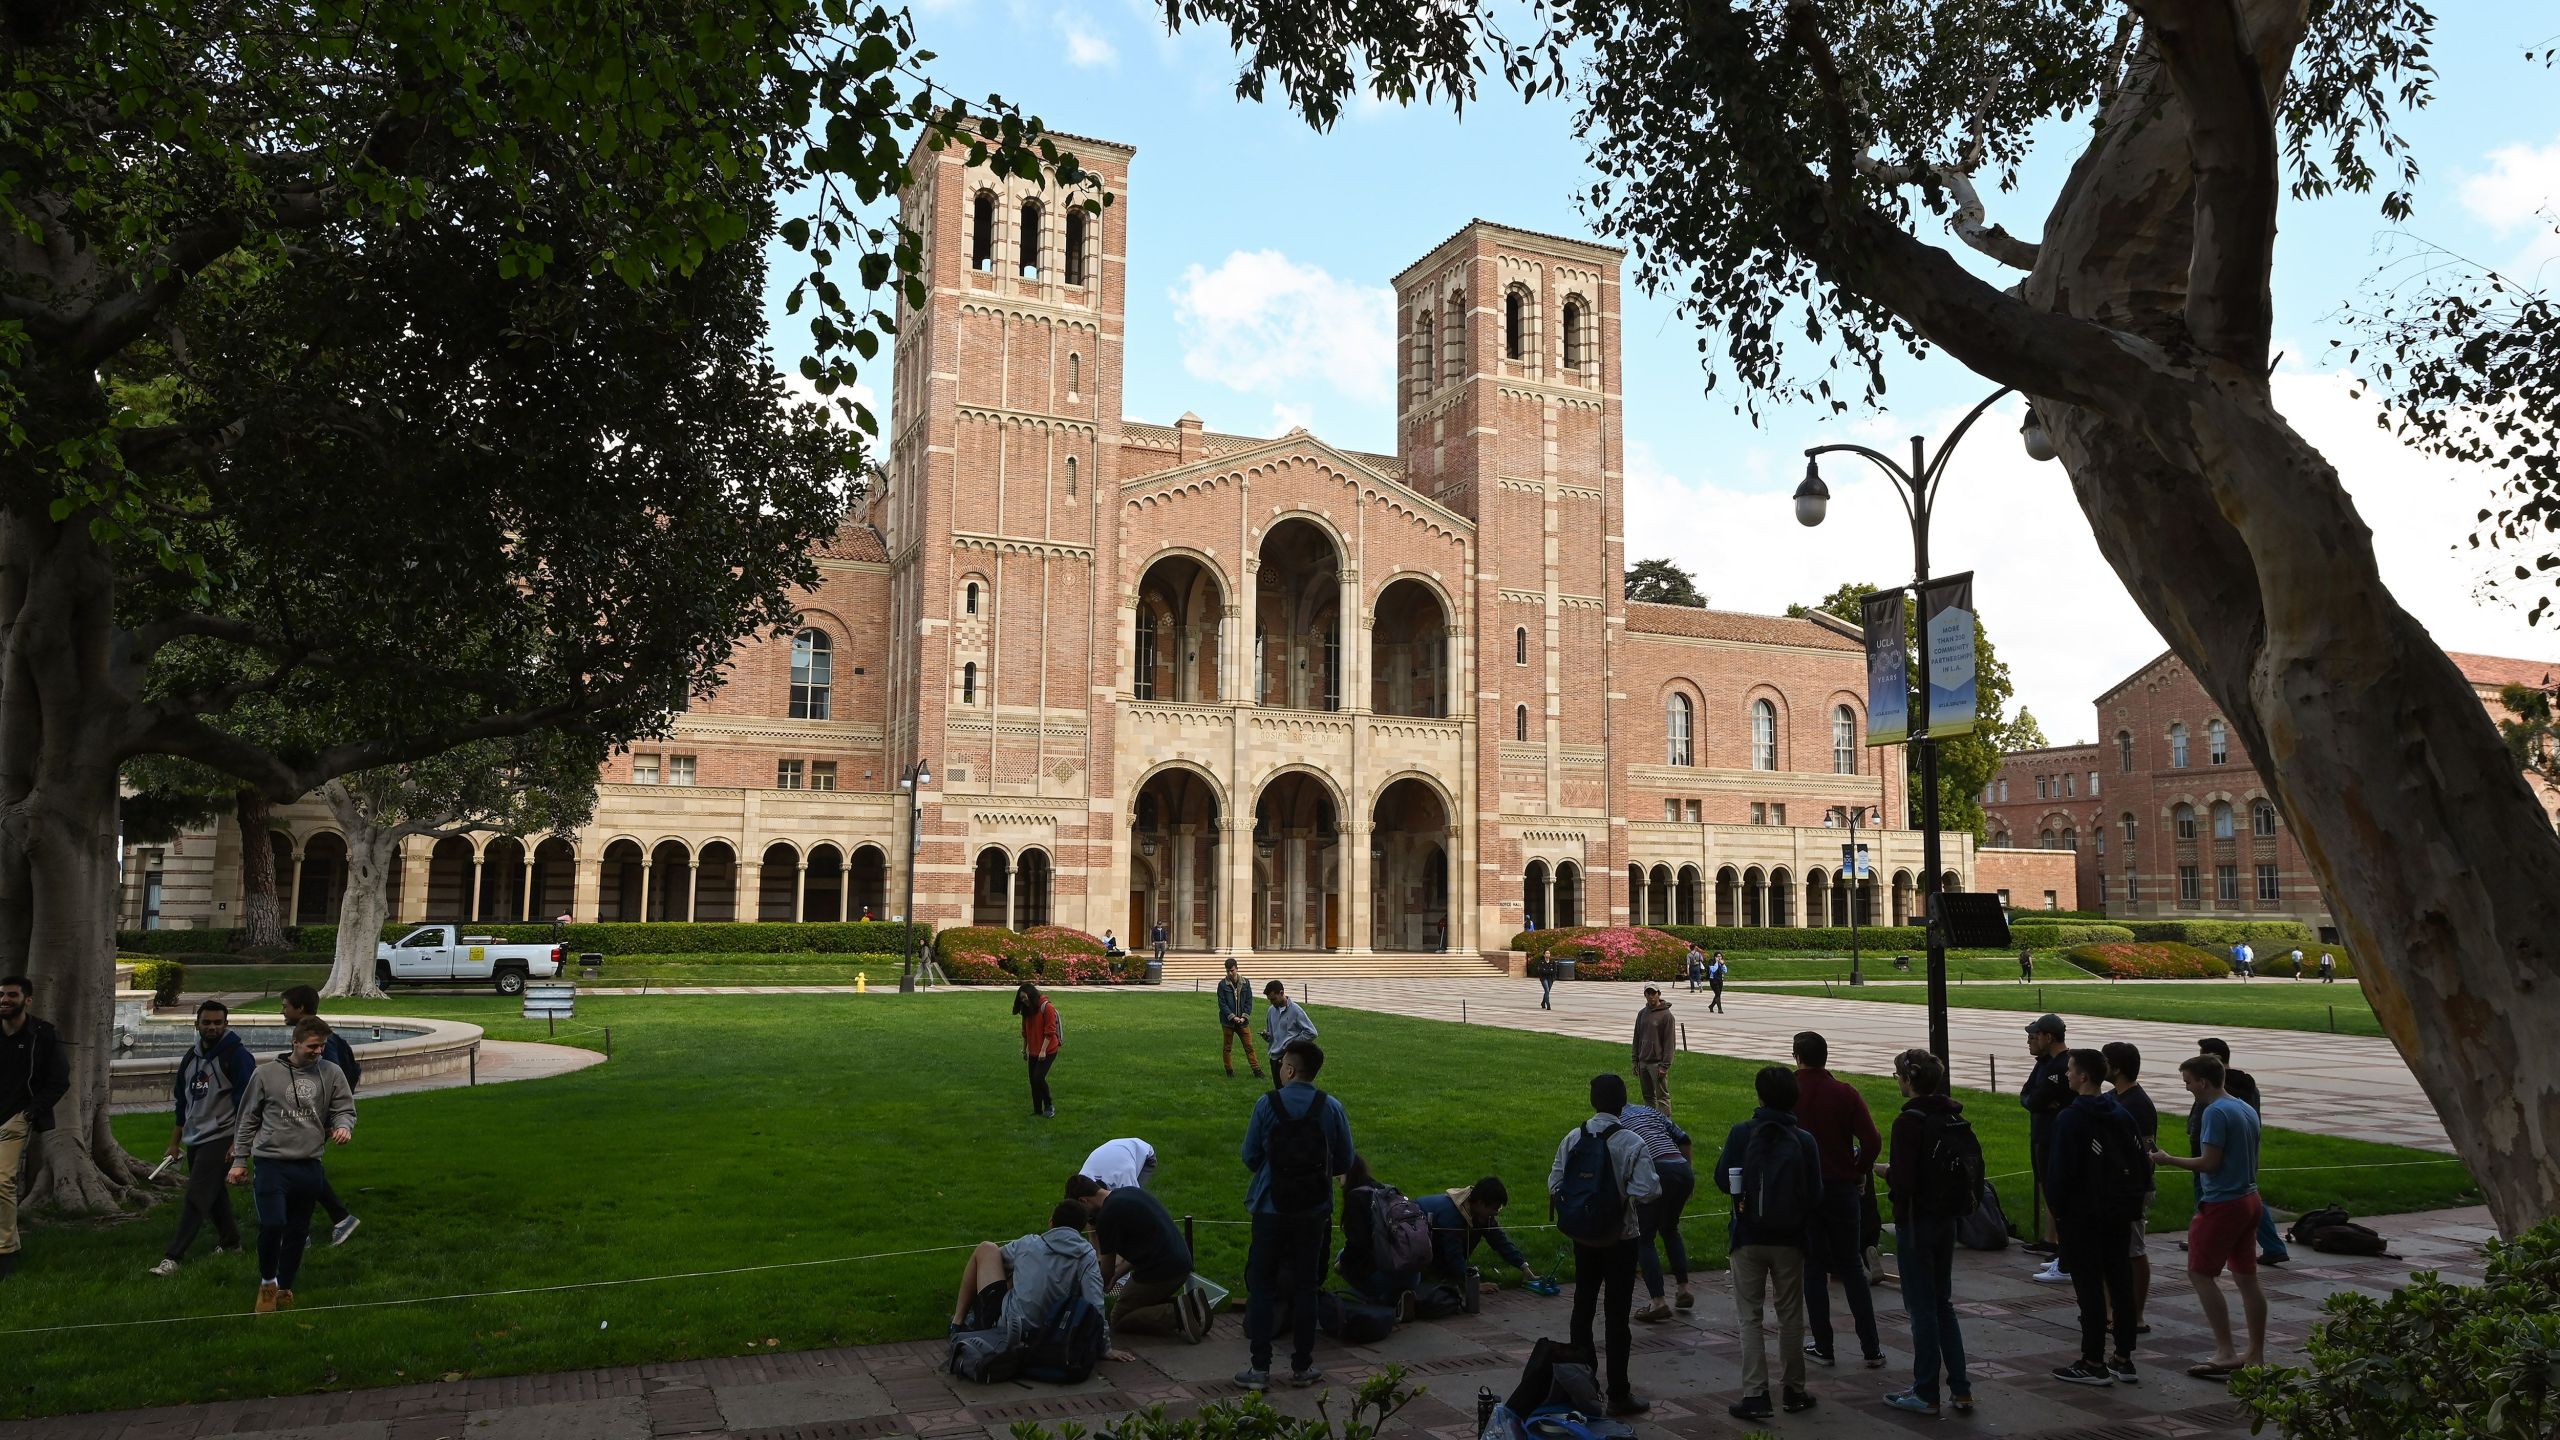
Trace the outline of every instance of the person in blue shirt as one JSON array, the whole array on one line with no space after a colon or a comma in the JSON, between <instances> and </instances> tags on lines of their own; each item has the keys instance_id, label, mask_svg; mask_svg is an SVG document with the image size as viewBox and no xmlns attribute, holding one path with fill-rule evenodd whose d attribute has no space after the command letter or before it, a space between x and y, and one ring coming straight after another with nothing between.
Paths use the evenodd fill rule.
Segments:
<instances>
[{"instance_id":1,"label":"person in blue shirt","mask_svg":"<svg viewBox=\"0 0 2560 1440\"><path fill-rule=\"evenodd\" d=\"M2194 1157L2171 1156L2153 1147L2149 1155L2155 1166L2168 1165L2199 1174L2199 1207L2189 1232L2188 1275L2217 1342L2213 1358L2188 1370L2196 1378L2223 1379L2242 1366L2262 1364L2268 1306L2257 1275L2256 1232L2264 1205L2256 1187L2261 1130L2258 1112L2226 1091L2226 1067L2212 1054L2200 1054L2181 1062L2181 1078L2201 1105L2197 1136L2201 1153ZM2249 1340L2245 1353L2236 1348L2228 1309L2216 1280L2227 1266L2242 1300Z\"/></svg>"},{"instance_id":2,"label":"person in blue shirt","mask_svg":"<svg viewBox=\"0 0 2560 1440\"><path fill-rule=\"evenodd\" d=\"M1245 1197L1251 1228L1246 1266L1248 1367L1235 1376L1237 1384L1256 1391L1269 1388L1276 1303L1285 1298L1291 1309L1293 1340L1291 1385L1308 1386L1324 1378L1313 1362L1318 1290L1326 1273L1335 1181L1346 1174L1356 1149L1341 1103L1314 1086L1325 1057L1314 1039L1306 1037L1272 1053L1277 1088L1258 1097L1241 1148L1242 1163L1253 1173Z\"/></svg>"}]
</instances>

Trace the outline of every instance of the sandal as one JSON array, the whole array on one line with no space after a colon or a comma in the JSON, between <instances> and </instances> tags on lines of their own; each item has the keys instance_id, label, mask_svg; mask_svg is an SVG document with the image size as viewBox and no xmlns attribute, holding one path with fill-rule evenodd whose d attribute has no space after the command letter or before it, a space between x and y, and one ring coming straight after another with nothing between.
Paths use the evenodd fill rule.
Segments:
<instances>
[{"instance_id":1,"label":"sandal","mask_svg":"<svg viewBox=\"0 0 2560 1440\"><path fill-rule=\"evenodd\" d=\"M2208 1361L2188 1367L2185 1373L2194 1378L2213 1381L2227 1381L2239 1367L2223 1365L2215 1362Z\"/></svg>"}]
</instances>

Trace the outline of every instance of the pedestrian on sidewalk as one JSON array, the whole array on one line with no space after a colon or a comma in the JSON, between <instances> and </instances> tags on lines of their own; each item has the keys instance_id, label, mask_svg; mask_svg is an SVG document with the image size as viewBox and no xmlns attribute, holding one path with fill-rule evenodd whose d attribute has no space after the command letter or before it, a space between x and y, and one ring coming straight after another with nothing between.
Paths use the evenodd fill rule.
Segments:
<instances>
[{"instance_id":1,"label":"pedestrian on sidewalk","mask_svg":"<svg viewBox=\"0 0 2560 1440\"><path fill-rule=\"evenodd\" d=\"M2031 949L2022 946L2018 958L2021 985L2032 983L2034 976L2034 963Z\"/></svg>"},{"instance_id":2,"label":"pedestrian on sidewalk","mask_svg":"<svg viewBox=\"0 0 2560 1440\"><path fill-rule=\"evenodd\" d=\"M1160 966L1164 960L1169 940L1169 932L1167 926L1160 921L1153 925L1150 938L1153 951L1153 959Z\"/></svg>"},{"instance_id":3,"label":"pedestrian on sidewalk","mask_svg":"<svg viewBox=\"0 0 2560 1440\"><path fill-rule=\"evenodd\" d=\"M2132 1117L2103 1089L2108 1065L2101 1051L2080 1049L2069 1052L2067 1074L2074 1098L2055 1120L2052 1156L2046 1165L2065 1258L2078 1303L2081 1337L2080 1359L2052 1372L2056 1379L2088 1387L2138 1383L2133 1360L2137 1323L2129 1241L2132 1224L2151 1185L2152 1168ZM2111 1356L2105 1347L2111 1317L2116 1345Z\"/></svg>"},{"instance_id":4,"label":"pedestrian on sidewalk","mask_svg":"<svg viewBox=\"0 0 2560 1440\"><path fill-rule=\"evenodd\" d=\"M1915 1048L1896 1057L1895 1074L1905 1100L1893 1123L1885 1184L1895 1222L1899 1280L1911 1328L1914 1368L1912 1387L1883 1397L1889 1407L1934 1416L1939 1414L1942 1369L1949 1401L1958 1413L1971 1413L1974 1404L1959 1320L1950 1295L1956 1222L1978 1207L1984 1168L1978 1141L1957 1102L1948 1095L1946 1069L1933 1053Z\"/></svg>"},{"instance_id":5,"label":"pedestrian on sidewalk","mask_svg":"<svg viewBox=\"0 0 2560 1440\"><path fill-rule=\"evenodd\" d=\"M1829 1299L1829 1279L1838 1277L1866 1368L1882 1368L1884 1362L1870 1287L1861 1253L1863 1220L1859 1203L1881 1154L1882 1140L1861 1093L1829 1072L1827 1038L1808 1030L1793 1037L1798 1125L1816 1140L1822 1195L1808 1219L1803 1282L1807 1334L1803 1352L1828 1367L1837 1363Z\"/></svg>"},{"instance_id":6,"label":"pedestrian on sidewalk","mask_svg":"<svg viewBox=\"0 0 2560 1440\"><path fill-rule=\"evenodd\" d=\"M1704 952L1696 942L1692 941L1687 950L1684 963L1684 971L1690 993L1697 993L1702 989L1706 973L1706 962Z\"/></svg>"},{"instance_id":7,"label":"pedestrian on sidewalk","mask_svg":"<svg viewBox=\"0 0 2560 1440\"><path fill-rule=\"evenodd\" d=\"M260 1229L258 1314L293 1308L298 1275L308 1241L310 1217L328 1181L322 1159L326 1144L346 1145L351 1139L357 1111L343 1072L321 1058L331 1031L326 1022L311 1016L294 1027L291 1049L258 1066L241 1101L232 1143L231 1185L243 1184L255 1164L254 1201Z\"/></svg>"},{"instance_id":8,"label":"pedestrian on sidewalk","mask_svg":"<svg viewBox=\"0 0 2560 1440\"><path fill-rule=\"evenodd\" d=\"M1529 972L1541 985L1540 1009L1552 1010L1552 990L1560 968L1551 956L1541 955L1529 964Z\"/></svg>"},{"instance_id":9,"label":"pedestrian on sidewalk","mask_svg":"<svg viewBox=\"0 0 2560 1440\"><path fill-rule=\"evenodd\" d=\"M1063 1044L1063 1023L1054 1005L1034 984L1024 983L1018 987L1012 1013L1020 1019L1023 1052L1027 1065L1032 1113L1035 1118L1053 1118L1056 1112L1048 1078Z\"/></svg>"},{"instance_id":10,"label":"pedestrian on sidewalk","mask_svg":"<svg viewBox=\"0 0 2560 1440\"><path fill-rule=\"evenodd\" d=\"M1640 1230L1637 1262L1648 1294L1648 1305L1632 1314L1635 1321L1658 1324L1694 1307L1688 1258L1680 1225L1685 1206L1696 1191L1692 1137L1663 1111L1649 1105L1627 1105L1619 1119L1644 1141L1661 1190L1655 1198L1639 1203ZM1664 1265L1666 1257L1673 1281L1677 1302L1665 1301Z\"/></svg>"},{"instance_id":11,"label":"pedestrian on sidewalk","mask_svg":"<svg viewBox=\"0 0 2560 1440\"><path fill-rule=\"evenodd\" d=\"M2156 1146L2158 1126L2157 1106L2140 1083L2141 1054L2132 1042L2116 1041L2102 1047L2113 1097L2131 1119L2146 1151ZM2147 1308L2153 1272L2147 1249L2147 1217L2156 1198L2156 1172L2153 1192L2145 1196L2131 1227L2128 1249L2133 1283L2135 1334L2148 1333Z\"/></svg>"},{"instance_id":12,"label":"pedestrian on sidewalk","mask_svg":"<svg viewBox=\"0 0 2560 1440\"><path fill-rule=\"evenodd\" d=\"M1222 1035L1222 1063L1228 1077L1233 1078L1232 1060L1235 1046L1240 1041L1243 1046L1249 1069L1255 1078L1261 1078L1263 1072L1254 1052L1251 1028L1252 992L1249 982L1240 975L1237 959L1230 957L1224 963L1225 975L1216 989Z\"/></svg>"},{"instance_id":13,"label":"pedestrian on sidewalk","mask_svg":"<svg viewBox=\"0 0 2560 1440\"><path fill-rule=\"evenodd\" d=\"M1670 1004L1657 986L1647 985L1643 988L1643 1004L1634 1026L1632 1059L1645 1105L1668 1116L1672 1109L1669 1075L1678 1046L1678 1035Z\"/></svg>"},{"instance_id":14,"label":"pedestrian on sidewalk","mask_svg":"<svg viewBox=\"0 0 2560 1440\"><path fill-rule=\"evenodd\" d=\"M2182 1062L2180 1075L2202 1111L2197 1127L2201 1153L2193 1157L2174 1157L2153 1149L2149 1159L2199 1175L2199 1209L2189 1231L2187 1273L2215 1338L2214 1356L2187 1371L2198 1379L2225 1380L2239 1367L2263 1363L2267 1305L2257 1274L2254 1237L2263 1203L2256 1186L2261 1129L2259 1113L2226 1090L2227 1071L2218 1057L2204 1053ZM2248 1341L2245 1351L2236 1346L2228 1308L2216 1280L2227 1267L2242 1301Z\"/></svg>"},{"instance_id":15,"label":"pedestrian on sidewalk","mask_svg":"<svg viewBox=\"0 0 2560 1440\"><path fill-rule=\"evenodd\" d=\"M1237 1383L1254 1391L1269 1389L1278 1304L1288 1304L1293 1332L1291 1384L1304 1387L1324 1378L1313 1362L1318 1290L1325 1276L1335 1180L1346 1174L1356 1150L1343 1106L1314 1086L1325 1057L1315 1041L1307 1037L1270 1052L1278 1088L1257 1098L1242 1145L1242 1162L1252 1174L1246 1197L1251 1226L1246 1266L1248 1366L1234 1377ZM1276 980L1266 993L1279 992Z\"/></svg>"},{"instance_id":16,"label":"pedestrian on sidewalk","mask_svg":"<svg viewBox=\"0 0 2560 1440\"><path fill-rule=\"evenodd\" d=\"M17 1219L21 1163L34 1135L54 1129L55 1108L70 1089L67 1055L55 1026L31 1014L35 984L23 974L0 977L0 1281L5 1281L15 1270L21 1246Z\"/></svg>"},{"instance_id":17,"label":"pedestrian on sidewalk","mask_svg":"<svg viewBox=\"0 0 2560 1440\"><path fill-rule=\"evenodd\" d=\"M2027 1045L2034 1062L2020 1092L2020 1103L2030 1116L2030 1158L2040 1213L2029 1217L2035 1238L2021 1245L2027 1252L2053 1257L2029 1278L2048 1284L2067 1283L2068 1276L2061 1259L2050 1201L2050 1181L2045 1173L2054 1118L2069 1102L2065 1024L2059 1016L2048 1012L2026 1025Z\"/></svg>"},{"instance_id":18,"label":"pedestrian on sidewalk","mask_svg":"<svg viewBox=\"0 0 2560 1440\"><path fill-rule=\"evenodd\" d=\"M2291 971L2291 977L2295 982L2303 978L2304 970L2304 958L2303 951L2297 946L2290 951Z\"/></svg>"},{"instance_id":19,"label":"pedestrian on sidewalk","mask_svg":"<svg viewBox=\"0 0 2560 1440\"><path fill-rule=\"evenodd\" d=\"M1651 1403L1634 1395L1629 1375L1633 1289L1643 1228L1640 1207L1660 1196L1660 1179L1641 1134L1621 1122L1628 1103L1624 1078L1604 1073L1590 1080L1589 1097L1594 1113L1561 1140L1547 1181L1559 1230L1575 1244L1576 1278L1569 1342L1584 1353L1594 1353L1595 1317L1605 1302L1607 1411L1614 1417L1648 1412Z\"/></svg>"},{"instance_id":20,"label":"pedestrian on sidewalk","mask_svg":"<svg viewBox=\"0 0 2560 1440\"><path fill-rule=\"evenodd\" d=\"M2263 1125L2263 1103L2259 1085L2251 1074L2234 1066L2229 1045L2218 1037L2209 1037L2199 1041L2199 1053L2213 1056L2224 1065L2226 1092L2258 1114ZM2280 1266L2289 1262L2291 1253L2284 1243L2272 1212L2261 1203L2257 1233L2257 1263L2263 1266ZM2191 1155L2200 1153L2200 1130L2204 1104L2200 1101L2191 1107L2188 1124Z\"/></svg>"},{"instance_id":21,"label":"pedestrian on sidewalk","mask_svg":"<svg viewBox=\"0 0 2560 1440\"><path fill-rule=\"evenodd\" d=\"M2335 982L2335 966L2334 957L2331 952L2324 950L2319 957L2319 978L2321 983L2330 984Z\"/></svg>"},{"instance_id":22,"label":"pedestrian on sidewalk","mask_svg":"<svg viewBox=\"0 0 2560 1440\"><path fill-rule=\"evenodd\" d=\"M237 1253L243 1242L227 1183L240 1104L253 1078L258 1064L241 1037L230 1029L227 1005L211 998L199 1004L195 1024L198 1040L181 1059L173 1079L174 1123L166 1154L169 1159L186 1158L188 1183L176 1232L163 1256L148 1272L163 1277L176 1274L200 1230L208 1223L214 1228L217 1254Z\"/></svg>"},{"instance_id":23,"label":"pedestrian on sidewalk","mask_svg":"<svg viewBox=\"0 0 2560 1440\"><path fill-rule=\"evenodd\" d=\"M1808 1227L1823 1198L1819 1151L1814 1137L1797 1124L1798 1085L1792 1071L1772 1065L1758 1071L1754 1085L1759 1103L1752 1116L1732 1128L1715 1164L1715 1175L1732 1198L1729 1262L1742 1341L1741 1396L1728 1412L1748 1422L1772 1417L1763 1300L1775 1303L1785 1411L1797 1414L1816 1403L1805 1387L1803 1280Z\"/></svg>"},{"instance_id":24,"label":"pedestrian on sidewalk","mask_svg":"<svg viewBox=\"0 0 2560 1440\"><path fill-rule=\"evenodd\" d=\"M1265 984L1264 993L1267 1004L1265 1022L1265 1054L1271 1058L1270 1076L1273 1090L1285 1084L1277 1058L1293 1044L1318 1039L1318 1028L1303 1006L1289 1001L1283 982L1275 979Z\"/></svg>"},{"instance_id":25,"label":"pedestrian on sidewalk","mask_svg":"<svg viewBox=\"0 0 2560 1440\"><path fill-rule=\"evenodd\" d=\"M330 1242L333 1246L345 1243L362 1222L352 1214L325 1178L319 1207L331 1220ZM285 990L279 995L281 1013L288 1026L298 1025L302 1020L319 1015L320 998L317 991L309 985L296 985ZM360 1087L361 1065L346 1039L333 1031L327 1039L322 1059L337 1066L346 1079L351 1098Z\"/></svg>"},{"instance_id":26,"label":"pedestrian on sidewalk","mask_svg":"<svg viewBox=\"0 0 2560 1440\"><path fill-rule=\"evenodd\" d=\"M1714 953L1707 971L1711 992L1711 1001L1708 1008L1711 1013L1724 1013L1724 992L1728 969L1723 953L1719 950Z\"/></svg>"}]
</instances>

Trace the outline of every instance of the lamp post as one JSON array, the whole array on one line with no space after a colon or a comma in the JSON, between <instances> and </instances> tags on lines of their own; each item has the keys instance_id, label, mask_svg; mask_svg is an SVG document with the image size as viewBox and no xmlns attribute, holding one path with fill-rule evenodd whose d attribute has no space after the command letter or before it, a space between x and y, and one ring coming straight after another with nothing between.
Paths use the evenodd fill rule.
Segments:
<instances>
[{"instance_id":1,"label":"lamp post","mask_svg":"<svg viewBox=\"0 0 2560 1440\"><path fill-rule=\"evenodd\" d=\"M1909 468L1881 452L1852 442L1808 447L1805 477L1793 497L1796 516L1805 527L1820 526L1827 512L1829 490L1819 475L1819 456L1844 451L1868 460L1892 478L1910 521L1915 565L1914 599L1924 592L1930 578L1929 531L1937 490L1950 455L1975 422L1994 404L2012 392L2004 386L1971 408L1939 445L1934 460L1927 453L1925 437L1912 436ZM1918 687L1919 702L1913 716L1913 743L1919 750L1925 876L1920 890L1925 914L1936 908L1928 903L1940 888L1942 869L1936 741L1928 735L1928 687L1925 671ZM1950 1050L1945 946L1940 925L1927 924L1927 971L1930 1051L1944 1063ZM2021 442L2030 458L2049 462L2056 453L2031 404L2021 431Z\"/></svg>"},{"instance_id":2,"label":"lamp post","mask_svg":"<svg viewBox=\"0 0 2560 1440\"><path fill-rule=\"evenodd\" d=\"M1853 987L1863 986L1862 957L1859 941L1859 900L1868 865L1866 850L1857 837L1864 811L1862 804L1845 807L1850 839L1842 846L1844 865L1849 875L1848 904L1853 953L1850 983Z\"/></svg>"},{"instance_id":3,"label":"lamp post","mask_svg":"<svg viewBox=\"0 0 2560 1440\"><path fill-rule=\"evenodd\" d=\"M909 794L908 814L909 852L906 868L905 901L902 918L904 956L899 986L900 994L913 993L917 987L913 905L915 886L915 872L920 842L921 791L931 780L928 761L921 757L902 775L901 788Z\"/></svg>"}]
</instances>

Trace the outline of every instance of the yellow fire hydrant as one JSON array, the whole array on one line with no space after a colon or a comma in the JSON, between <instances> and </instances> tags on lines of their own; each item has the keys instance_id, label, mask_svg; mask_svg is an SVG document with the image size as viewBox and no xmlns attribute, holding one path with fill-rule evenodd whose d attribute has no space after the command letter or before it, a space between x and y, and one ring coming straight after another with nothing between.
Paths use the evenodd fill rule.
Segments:
<instances>
[{"instance_id":1,"label":"yellow fire hydrant","mask_svg":"<svg viewBox=\"0 0 2560 1440\"><path fill-rule=\"evenodd\" d=\"M857 994L868 994L867 973L857 971Z\"/></svg>"}]
</instances>

